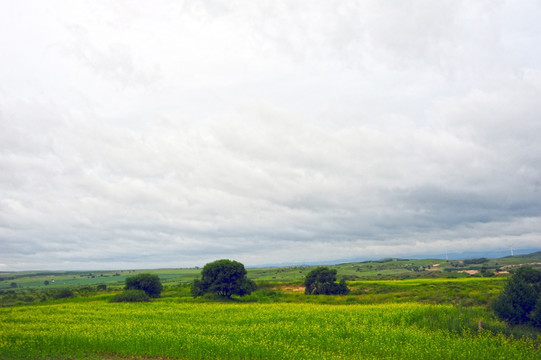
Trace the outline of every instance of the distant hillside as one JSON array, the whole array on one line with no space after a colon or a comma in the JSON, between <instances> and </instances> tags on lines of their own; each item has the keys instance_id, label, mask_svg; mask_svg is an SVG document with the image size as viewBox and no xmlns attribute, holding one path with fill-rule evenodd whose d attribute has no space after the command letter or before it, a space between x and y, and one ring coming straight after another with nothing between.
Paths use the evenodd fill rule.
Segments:
<instances>
[{"instance_id":1,"label":"distant hillside","mask_svg":"<svg viewBox=\"0 0 541 360\"><path fill-rule=\"evenodd\" d=\"M308 272L316 266L324 265L336 269L339 277L350 281L357 280L407 279L416 278L449 278L477 276L506 276L515 268L526 265L541 268L541 251L536 251L529 254L491 258L481 256L477 257L465 257L461 259L429 258L389 258L351 262L319 264L248 268L248 277L258 282L272 281L299 282L303 280ZM200 277L201 269L197 268L189 269L155 269L100 271L43 271L21 272L0 272L0 291L39 288L55 288L96 286L101 284L114 288L120 288L124 286L126 277L145 272L158 275L166 286L191 283L195 279Z\"/></svg>"},{"instance_id":2,"label":"distant hillside","mask_svg":"<svg viewBox=\"0 0 541 360\"><path fill-rule=\"evenodd\" d=\"M511 249L506 250L469 251L459 252L438 253L430 254L409 254L404 256L400 256L397 258L418 259L416 260L431 259L465 260L467 259L484 258L494 259L511 257ZM299 262L276 263L264 264L257 266L252 266L252 268L280 267L303 266L330 266L338 264L342 264L375 261L380 261L384 258L368 257L361 257L357 258L345 258L321 261ZM541 253L538 249L513 249L513 253L514 257L522 256L525 257L535 257L540 255L532 255Z\"/></svg>"},{"instance_id":3,"label":"distant hillside","mask_svg":"<svg viewBox=\"0 0 541 360\"><path fill-rule=\"evenodd\" d=\"M536 251L538 252L530 253L530 254L514 256L514 257L523 258L536 258L541 259L541 251ZM506 257L510 257L512 256L508 256Z\"/></svg>"}]
</instances>

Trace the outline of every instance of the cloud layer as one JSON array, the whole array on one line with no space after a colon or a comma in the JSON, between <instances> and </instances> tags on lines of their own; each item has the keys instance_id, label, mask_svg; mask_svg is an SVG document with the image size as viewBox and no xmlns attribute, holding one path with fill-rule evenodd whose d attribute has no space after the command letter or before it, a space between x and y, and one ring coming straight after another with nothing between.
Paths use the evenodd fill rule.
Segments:
<instances>
[{"instance_id":1,"label":"cloud layer","mask_svg":"<svg viewBox=\"0 0 541 360\"><path fill-rule=\"evenodd\" d=\"M539 247L541 231L541 45L541 5L527 1L416 1L405 4L388 1L336 2L324 1L185 1L164 1L149 3L80 1L26 2L0 5L0 269L76 269L195 266L219 258L233 258L249 265L390 256L516 247Z\"/></svg>"}]
</instances>

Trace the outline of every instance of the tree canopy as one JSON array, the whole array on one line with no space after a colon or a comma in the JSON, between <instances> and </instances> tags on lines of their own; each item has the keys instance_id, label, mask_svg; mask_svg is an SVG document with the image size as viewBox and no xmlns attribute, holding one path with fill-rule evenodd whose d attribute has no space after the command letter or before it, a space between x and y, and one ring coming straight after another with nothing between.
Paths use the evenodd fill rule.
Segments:
<instances>
[{"instance_id":1,"label":"tree canopy","mask_svg":"<svg viewBox=\"0 0 541 360\"><path fill-rule=\"evenodd\" d=\"M326 294L348 294L349 290L343 278L340 283L336 283L336 278L337 270L326 267L318 267L308 273L305 279L304 286L305 284L305 294L313 295Z\"/></svg>"},{"instance_id":2,"label":"tree canopy","mask_svg":"<svg viewBox=\"0 0 541 360\"><path fill-rule=\"evenodd\" d=\"M510 278L501 294L493 303L493 308L497 316L501 319L511 324L522 324L529 323L537 327L541 327L541 272L528 267L524 267L517 270L514 275Z\"/></svg>"},{"instance_id":3,"label":"tree canopy","mask_svg":"<svg viewBox=\"0 0 541 360\"><path fill-rule=\"evenodd\" d=\"M237 295L241 296L250 294L256 287L255 283L246 277L247 272L243 264L236 261L222 259L206 264L203 269L201 275L201 280L195 280L192 287L192 294L194 297L201 296L207 293L213 293L223 297L229 298L233 295Z\"/></svg>"},{"instance_id":4,"label":"tree canopy","mask_svg":"<svg viewBox=\"0 0 541 360\"><path fill-rule=\"evenodd\" d=\"M142 290L146 292L150 298L156 298L160 297L163 287L160 280L158 276L151 274L145 273L143 274L139 274L133 277L126 278L126 283L125 290Z\"/></svg>"}]
</instances>

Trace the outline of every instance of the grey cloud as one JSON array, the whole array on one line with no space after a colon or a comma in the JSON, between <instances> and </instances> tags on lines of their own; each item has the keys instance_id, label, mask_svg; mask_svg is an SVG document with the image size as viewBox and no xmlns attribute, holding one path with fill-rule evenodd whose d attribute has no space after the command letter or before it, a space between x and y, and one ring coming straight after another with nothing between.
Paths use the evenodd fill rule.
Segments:
<instances>
[{"instance_id":1,"label":"grey cloud","mask_svg":"<svg viewBox=\"0 0 541 360\"><path fill-rule=\"evenodd\" d=\"M38 13L39 7L18 8L23 27L3 16L3 34L16 31L22 42L0 35L10 55L0 60L0 261L6 269L194 266L221 257L232 257L251 265L282 262L322 261L352 257L386 257L462 248L481 249L513 246L536 247L540 233L539 123L541 86L536 32L538 7L526 3L460 2L397 4L393 2L306 3L201 2L181 5L165 0L149 7L125 3L88 5L66 4Z\"/></svg>"}]
</instances>

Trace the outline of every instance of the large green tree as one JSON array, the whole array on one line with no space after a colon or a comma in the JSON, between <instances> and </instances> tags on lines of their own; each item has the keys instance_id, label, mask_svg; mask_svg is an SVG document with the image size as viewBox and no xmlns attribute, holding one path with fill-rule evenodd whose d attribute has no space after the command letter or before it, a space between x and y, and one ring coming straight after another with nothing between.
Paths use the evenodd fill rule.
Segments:
<instances>
[{"instance_id":1,"label":"large green tree","mask_svg":"<svg viewBox=\"0 0 541 360\"><path fill-rule=\"evenodd\" d=\"M201 280L195 280L192 287L192 294L194 297L201 296L207 293L213 293L223 297L229 298L233 295L237 295L241 296L250 294L256 287L255 283L246 277L247 272L243 264L236 261L222 259L206 264L203 269L201 275Z\"/></svg>"},{"instance_id":2,"label":"large green tree","mask_svg":"<svg viewBox=\"0 0 541 360\"><path fill-rule=\"evenodd\" d=\"M511 324L518 324L529 323L535 326L541 327L541 272L528 267L524 267L517 270L514 275L510 278L501 294L493 303L493 308L497 316L501 319Z\"/></svg>"},{"instance_id":3,"label":"large green tree","mask_svg":"<svg viewBox=\"0 0 541 360\"><path fill-rule=\"evenodd\" d=\"M156 298L160 297L163 287L160 280L158 276L151 274L145 273L143 274L139 274L133 277L126 278L126 283L125 290L142 290L146 292L150 298Z\"/></svg>"},{"instance_id":4,"label":"large green tree","mask_svg":"<svg viewBox=\"0 0 541 360\"><path fill-rule=\"evenodd\" d=\"M326 294L326 295L333 294L340 294L344 295L349 293L349 290L343 278L340 283L336 283L337 270L326 267L318 267L308 273L305 279L304 286L305 284L305 294L313 295Z\"/></svg>"}]
</instances>

